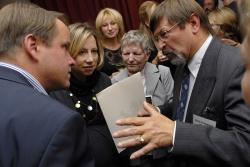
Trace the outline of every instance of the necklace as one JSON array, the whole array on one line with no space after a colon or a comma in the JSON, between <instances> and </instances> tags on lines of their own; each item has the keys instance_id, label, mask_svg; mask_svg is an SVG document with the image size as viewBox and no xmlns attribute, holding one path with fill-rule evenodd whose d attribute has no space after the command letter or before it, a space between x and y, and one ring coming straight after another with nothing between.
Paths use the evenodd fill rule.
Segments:
<instances>
[{"instance_id":1,"label":"necklace","mask_svg":"<svg viewBox=\"0 0 250 167\"><path fill-rule=\"evenodd\" d=\"M89 104L87 104L77 98L74 94L70 92L69 95L72 99L74 104L75 109L85 118L89 116L87 115L91 115L95 114L93 113L94 111L92 110L95 110L96 113L97 107L97 98L94 96L92 96Z\"/></svg>"},{"instance_id":2,"label":"necklace","mask_svg":"<svg viewBox=\"0 0 250 167\"><path fill-rule=\"evenodd\" d=\"M81 108L81 104L85 105L86 107L87 105L87 109L90 111L94 110L93 109L93 106L92 105L88 105L84 103L79 100L78 99L74 106L76 107L74 108ZM96 97L94 95L92 98L93 101L97 101ZM73 93L68 94L71 96L69 97L73 97L74 96Z\"/></svg>"}]
</instances>

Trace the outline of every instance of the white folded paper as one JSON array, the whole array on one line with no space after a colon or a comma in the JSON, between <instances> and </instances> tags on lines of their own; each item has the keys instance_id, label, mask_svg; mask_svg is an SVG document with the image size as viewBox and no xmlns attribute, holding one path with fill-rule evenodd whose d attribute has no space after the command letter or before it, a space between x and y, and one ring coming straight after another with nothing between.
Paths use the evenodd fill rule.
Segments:
<instances>
[{"instance_id":1,"label":"white folded paper","mask_svg":"<svg viewBox=\"0 0 250 167\"><path fill-rule=\"evenodd\" d=\"M144 90L142 82L142 78L140 73L137 73L133 75L116 83L97 94L97 98L108 126L111 133L111 134L116 131L126 127L117 126L115 123L118 119L137 116L138 112L143 110L143 103L145 100ZM118 138L113 138L114 141L116 145L120 141L125 139L127 138L123 138L117 139ZM120 152L124 149L117 148L118 152Z\"/></svg>"}]
</instances>

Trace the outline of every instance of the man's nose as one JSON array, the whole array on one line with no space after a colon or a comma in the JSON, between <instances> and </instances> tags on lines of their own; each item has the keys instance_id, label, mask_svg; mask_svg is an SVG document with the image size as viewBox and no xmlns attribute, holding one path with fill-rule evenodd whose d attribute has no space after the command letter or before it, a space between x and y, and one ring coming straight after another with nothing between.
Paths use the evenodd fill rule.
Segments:
<instances>
[{"instance_id":1,"label":"man's nose","mask_svg":"<svg viewBox=\"0 0 250 167\"><path fill-rule=\"evenodd\" d=\"M69 53L70 52L67 52L69 65L71 66L75 65L75 61L71 56Z\"/></svg>"},{"instance_id":2,"label":"man's nose","mask_svg":"<svg viewBox=\"0 0 250 167\"><path fill-rule=\"evenodd\" d=\"M166 42L159 39L156 43L156 47L161 50L165 47L166 47Z\"/></svg>"}]
</instances>

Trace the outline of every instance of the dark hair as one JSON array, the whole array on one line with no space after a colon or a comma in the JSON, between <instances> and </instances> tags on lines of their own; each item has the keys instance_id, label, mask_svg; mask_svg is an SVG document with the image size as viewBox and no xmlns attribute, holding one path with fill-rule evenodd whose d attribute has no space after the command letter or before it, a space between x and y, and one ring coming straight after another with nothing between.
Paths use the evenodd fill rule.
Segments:
<instances>
[{"instance_id":1,"label":"dark hair","mask_svg":"<svg viewBox=\"0 0 250 167\"><path fill-rule=\"evenodd\" d=\"M213 34L213 31L209 22L206 14L202 7L196 2L193 0L166 0L157 6L154 12L151 17L150 22L150 29L153 33L155 31L156 27L161 19L165 16L170 24L179 23L180 28L184 28L185 23L189 20L190 16L193 14L200 18L201 27L202 27L209 32Z\"/></svg>"}]
</instances>

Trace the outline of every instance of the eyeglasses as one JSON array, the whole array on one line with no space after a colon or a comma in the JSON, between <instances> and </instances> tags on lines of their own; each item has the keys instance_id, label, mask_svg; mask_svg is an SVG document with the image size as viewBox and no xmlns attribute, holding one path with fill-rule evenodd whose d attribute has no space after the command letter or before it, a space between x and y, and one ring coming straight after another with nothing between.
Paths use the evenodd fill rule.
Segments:
<instances>
[{"instance_id":1,"label":"eyeglasses","mask_svg":"<svg viewBox=\"0 0 250 167\"><path fill-rule=\"evenodd\" d=\"M160 39L162 41L166 40L169 36L169 33L181 23L179 22L178 22L175 24L167 30L161 30L158 34L154 36L154 39L157 43Z\"/></svg>"}]
</instances>

